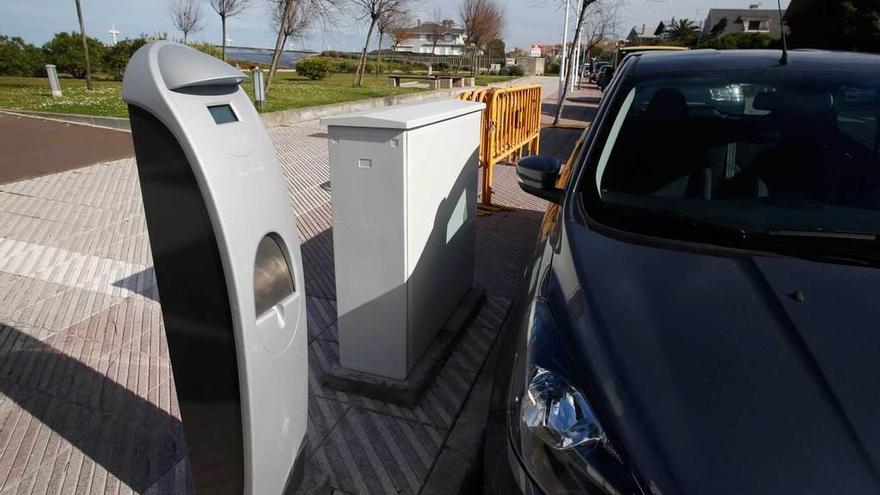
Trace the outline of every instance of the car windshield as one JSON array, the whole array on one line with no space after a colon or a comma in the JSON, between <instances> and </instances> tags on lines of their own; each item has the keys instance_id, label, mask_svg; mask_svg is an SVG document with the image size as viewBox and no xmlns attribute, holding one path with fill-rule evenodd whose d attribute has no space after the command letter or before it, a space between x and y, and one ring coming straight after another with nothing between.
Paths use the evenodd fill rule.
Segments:
<instances>
[{"instance_id":1,"label":"car windshield","mask_svg":"<svg viewBox=\"0 0 880 495\"><path fill-rule=\"evenodd\" d=\"M715 225L751 234L874 240L880 229L880 74L848 72L813 73L771 69L751 74L724 72L706 76L688 75L647 80L622 89L620 111L613 117L605 144L595 165L595 183L599 204L619 210Z\"/></svg>"}]
</instances>

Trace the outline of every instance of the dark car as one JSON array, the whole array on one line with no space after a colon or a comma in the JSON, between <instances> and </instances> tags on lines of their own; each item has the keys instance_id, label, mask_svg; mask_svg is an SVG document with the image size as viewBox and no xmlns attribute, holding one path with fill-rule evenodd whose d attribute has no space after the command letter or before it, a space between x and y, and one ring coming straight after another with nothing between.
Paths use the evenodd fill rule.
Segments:
<instances>
[{"instance_id":1,"label":"dark car","mask_svg":"<svg viewBox=\"0 0 880 495\"><path fill-rule=\"evenodd\" d=\"M614 68L610 66L604 66L600 71L596 79L596 84L599 89L604 92L610 83L613 78L614 72Z\"/></svg>"},{"instance_id":2,"label":"dark car","mask_svg":"<svg viewBox=\"0 0 880 495\"><path fill-rule=\"evenodd\" d=\"M542 156L525 158L516 166L521 188L550 201L535 257L524 273L524 288L507 319L500 347L486 437L485 482L489 493L730 494L880 494L880 189L880 55L792 51L783 65L778 51L693 51L661 54L634 54L619 68L586 135L583 149L559 181L559 161Z\"/></svg>"},{"instance_id":3,"label":"dark car","mask_svg":"<svg viewBox=\"0 0 880 495\"><path fill-rule=\"evenodd\" d=\"M596 82L597 79L603 68L611 66L611 63L606 61L601 61L594 64L589 77L590 82Z\"/></svg>"}]
</instances>

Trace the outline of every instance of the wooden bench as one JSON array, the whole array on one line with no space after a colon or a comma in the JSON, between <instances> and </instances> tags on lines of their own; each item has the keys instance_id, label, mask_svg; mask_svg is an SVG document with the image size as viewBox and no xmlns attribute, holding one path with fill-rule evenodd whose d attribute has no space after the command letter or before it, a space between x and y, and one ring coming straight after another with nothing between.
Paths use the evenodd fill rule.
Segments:
<instances>
[{"instance_id":1,"label":"wooden bench","mask_svg":"<svg viewBox=\"0 0 880 495\"><path fill-rule=\"evenodd\" d=\"M400 83L402 79L415 80L423 80L432 81L434 77L425 75L407 75L397 74L388 76L389 80L389 85L393 87L400 87Z\"/></svg>"},{"instance_id":2,"label":"wooden bench","mask_svg":"<svg viewBox=\"0 0 880 495\"><path fill-rule=\"evenodd\" d=\"M443 74L421 75L408 75L396 74L388 76L389 80L389 85L393 87L400 87L401 79L414 80L421 80L429 82L431 89L450 89L454 87L474 86L474 78L466 75L449 75Z\"/></svg>"}]
</instances>

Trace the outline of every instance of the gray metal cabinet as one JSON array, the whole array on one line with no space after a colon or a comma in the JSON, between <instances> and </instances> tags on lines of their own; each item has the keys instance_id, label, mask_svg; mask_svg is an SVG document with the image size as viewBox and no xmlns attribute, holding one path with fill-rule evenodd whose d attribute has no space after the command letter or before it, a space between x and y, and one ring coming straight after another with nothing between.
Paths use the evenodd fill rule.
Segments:
<instances>
[{"instance_id":1,"label":"gray metal cabinet","mask_svg":"<svg viewBox=\"0 0 880 495\"><path fill-rule=\"evenodd\" d=\"M457 100L441 101L397 106L324 119L329 128L334 250L341 366L351 369L404 380L472 284L473 275L480 113L484 104Z\"/></svg>"}]
</instances>

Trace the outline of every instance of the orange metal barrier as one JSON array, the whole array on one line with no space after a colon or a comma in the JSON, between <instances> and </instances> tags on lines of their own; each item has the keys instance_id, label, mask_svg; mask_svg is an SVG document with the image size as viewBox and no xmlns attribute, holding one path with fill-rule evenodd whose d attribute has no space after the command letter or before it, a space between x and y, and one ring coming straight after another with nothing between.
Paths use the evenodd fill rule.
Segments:
<instances>
[{"instance_id":1,"label":"orange metal barrier","mask_svg":"<svg viewBox=\"0 0 880 495\"><path fill-rule=\"evenodd\" d=\"M524 149L527 154L538 154L540 143L540 127L542 95L540 84L506 88L489 88L460 93L459 98L463 100L482 102L486 104L481 127L480 164L482 168L482 205L491 206L493 175L494 166L501 161L515 161L522 157Z\"/></svg>"}]
</instances>

